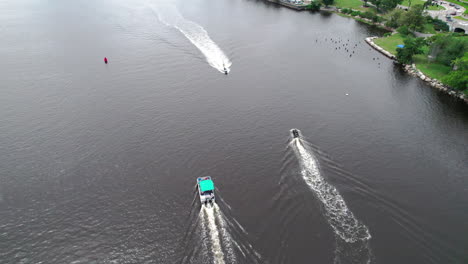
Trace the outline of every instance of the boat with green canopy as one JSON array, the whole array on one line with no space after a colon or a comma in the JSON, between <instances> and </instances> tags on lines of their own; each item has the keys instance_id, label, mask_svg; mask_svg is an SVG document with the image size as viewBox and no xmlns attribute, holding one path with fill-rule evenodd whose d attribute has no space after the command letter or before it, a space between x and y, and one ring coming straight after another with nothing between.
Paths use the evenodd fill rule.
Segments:
<instances>
[{"instance_id":1,"label":"boat with green canopy","mask_svg":"<svg viewBox=\"0 0 468 264\"><path fill-rule=\"evenodd\" d=\"M206 205L214 203L215 201L214 188L215 190L214 184L210 176L207 176L203 177L198 177L197 180L197 184L201 203Z\"/></svg>"}]
</instances>

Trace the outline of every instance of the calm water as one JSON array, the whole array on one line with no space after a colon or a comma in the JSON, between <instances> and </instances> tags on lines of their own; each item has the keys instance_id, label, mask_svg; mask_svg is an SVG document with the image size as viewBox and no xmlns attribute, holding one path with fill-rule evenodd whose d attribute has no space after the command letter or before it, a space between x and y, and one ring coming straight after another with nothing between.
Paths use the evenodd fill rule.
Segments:
<instances>
[{"instance_id":1,"label":"calm water","mask_svg":"<svg viewBox=\"0 0 468 264\"><path fill-rule=\"evenodd\" d=\"M468 107L407 75L364 43L363 38L383 33L352 20L334 15L293 11L260 1L238 0L159 2L151 0L123 1L6 0L0 3L0 154L0 263L468 263L468 225ZM195 187L195 178L211 174L217 187L218 206L200 209ZM304 139L291 141L290 128L299 128ZM222 75L223 64L231 74ZM102 63L105 56L109 57L109 65Z\"/></svg>"}]
</instances>

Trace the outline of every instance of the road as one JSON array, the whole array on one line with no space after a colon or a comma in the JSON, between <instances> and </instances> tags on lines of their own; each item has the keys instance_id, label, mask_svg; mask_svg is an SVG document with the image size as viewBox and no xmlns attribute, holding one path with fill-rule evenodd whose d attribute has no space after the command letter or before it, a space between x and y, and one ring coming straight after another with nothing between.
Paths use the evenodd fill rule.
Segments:
<instances>
[{"instance_id":1,"label":"road","mask_svg":"<svg viewBox=\"0 0 468 264\"><path fill-rule=\"evenodd\" d=\"M466 9L462 6L456 5L461 9L456 9L455 6L449 6L450 2L440 1L439 4L446 9L442 10L429 10L427 11L429 15L435 18L438 18L446 22L453 28L459 27L464 28L466 32L468 28L468 21L466 21L454 18L454 17L458 16L462 16ZM448 15L452 16L452 21L448 21L446 17ZM455 15L452 14L455 13Z\"/></svg>"}]
</instances>

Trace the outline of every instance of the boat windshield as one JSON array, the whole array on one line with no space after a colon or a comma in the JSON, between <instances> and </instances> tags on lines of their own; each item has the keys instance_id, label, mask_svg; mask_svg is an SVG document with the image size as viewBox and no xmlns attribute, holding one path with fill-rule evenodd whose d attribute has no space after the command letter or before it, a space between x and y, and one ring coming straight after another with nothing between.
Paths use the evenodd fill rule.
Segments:
<instances>
[{"instance_id":1,"label":"boat windshield","mask_svg":"<svg viewBox=\"0 0 468 264\"><path fill-rule=\"evenodd\" d=\"M203 192L202 191L202 195L210 195L214 192L211 190Z\"/></svg>"}]
</instances>

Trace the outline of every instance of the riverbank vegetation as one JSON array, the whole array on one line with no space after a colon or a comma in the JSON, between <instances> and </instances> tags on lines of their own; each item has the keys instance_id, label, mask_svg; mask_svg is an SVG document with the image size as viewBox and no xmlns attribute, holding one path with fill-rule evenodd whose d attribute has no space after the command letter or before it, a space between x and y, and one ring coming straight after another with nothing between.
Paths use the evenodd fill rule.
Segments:
<instances>
[{"instance_id":1,"label":"riverbank vegetation","mask_svg":"<svg viewBox=\"0 0 468 264\"><path fill-rule=\"evenodd\" d=\"M397 44L398 45L402 45L403 43L403 38L401 34L399 33L397 33L390 36L383 38L379 38L374 40L374 43L386 50L394 55L396 55Z\"/></svg>"},{"instance_id":2,"label":"riverbank vegetation","mask_svg":"<svg viewBox=\"0 0 468 264\"><path fill-rule=\"evenodd\" d=\"M435 4L430 0L328 0L316 0L310 4L309 9L319 11L321 6L334 5L338 7L337 12L344 16L352 17L356 20L388 29L394 33L386 33L384 38L374 39L374 43L393 54L400 63L407 64L413 64L425 75L432 79L436 79L453 88L463 92L468 95L468 38L463 34L449 33L449 27L446 22L428 15L426 10L437 10L443 8ZM397 5L409 6L409 10L397 9ZM429 37L420 37L421 33L434 34ZM456 0L449 1L461 5L467 5Z\"/></svg>"},{"instance_id":3,"label":"riverbank vegetation","mask_svg":"<svg viewBox=\"0 0 468 264\"><path fill-rule=\"evenodd\" d=\"M427 38L415 37L411 34L406 34L398 33L387 37L374 40L375 43L395 55L399 62L405 64L415 64L417 68L427 76L441 81L445 84L453 88L468 94L468 38L456 33L441 33ZM399 47L397 45L405 45Z\"/></svg>"}]
</instances>

